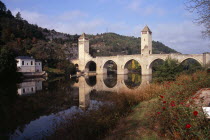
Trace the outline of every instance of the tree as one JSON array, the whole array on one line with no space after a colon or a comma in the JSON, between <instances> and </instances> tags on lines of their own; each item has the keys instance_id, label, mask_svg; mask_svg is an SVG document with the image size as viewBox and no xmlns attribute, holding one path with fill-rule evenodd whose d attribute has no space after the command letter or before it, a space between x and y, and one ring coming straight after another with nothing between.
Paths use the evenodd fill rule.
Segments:
<instances>
[{"instance_id":1,"label":"tree","mask_svg":"<svg viewBox=\"0 0 210 140\"><path fill-rule=\"evenodd\" d=\"M174 59L169 58L167 59L163 62L163 64L156 66L154 73L155 76L154 81L162 82L163 81L168 81L175 80L175 77L178 76L176 75L180 73L182 69L179 66L179 65L178 61Z\"/></svg>"},{"instance_id":2,"label":"tree","mask_svg":"<svg viewBox=\"0 0 210 140\"><path fill-rule=\"evenodd\" d=\"M7 10L7 14L9 17L13 17L13 16L10 10Z\"/></svg>"},{"instance_id":3,"label":"tree","mask_svg":"<svg viewBox=\"0 0 210 140\"><path fill-rule=\"evenodd\" d=\"M3 12L1 11L6 12L6 7L4 3L0 1L0 11Z\"/></svg>"},{"instance_id":4,"label":"tree","mask_svg":"<svg viewBox=\"0 0 210 140\"><path fill-rule=\"evenodd\" d=\"M205 29L205 31L202 31L202 32L205 38L206 37L210 37L210 0L187 0L187 2L185 4L188 11L192 12L196 12L198 16L194 21L200 25L204 25Z\"/></svg>"},{"instance_id":5,"label":"tree","mask_svg":"<svg viewBox=\"0 0 210 140\"><path fill-rule=\"evenodd\" d=\"M17 76L16 70L17 72L17 67L14 53L10 50L9 50L6 48L1 48L0 51L0 78L1 80L10 79L10 77L12 78L13 76L13 78Z\"/></svg>"},{"instance_id":6,"label":"tree","mask_svg":"<svg viewBox=\"0 0 210 140\"><path fill-rule=\"evenodd\" d=\"M23 19L21 16L20 12L19 11L16 15L16 19L20 20L24 20Z\"/></svg>"}]
</instances>

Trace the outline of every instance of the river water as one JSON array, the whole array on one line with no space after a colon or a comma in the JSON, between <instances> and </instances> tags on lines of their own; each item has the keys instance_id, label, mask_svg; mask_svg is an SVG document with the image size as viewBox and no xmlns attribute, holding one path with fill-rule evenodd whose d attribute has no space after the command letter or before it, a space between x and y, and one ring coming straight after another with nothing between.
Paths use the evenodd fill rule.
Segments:
<instances>
[{"instance_id":1,"label":"river water","mask_svg":"<svg viewBox=\"0 0 210 140\"><path fill-rule=\"evenodd\" d=\"M120 93L124 91L131 92L143 87L151 82L151 76L143 76L136 74L130 74L128 75L106 75L88 76L76 78L71 79L67 80L63 77L51 79L46 80L41 78L37 79L29 79L25 80L21 83L16 84L17 88L15 89L16 86L5 88L1 90L2 87L0 87L0 91L4 92L8 92L9 96L4 96L0 101L0 112L1 110L0 119L0 139L21 140L25 139L29 139L36 140L43 139L47 136L51 135L60 124L65 121L66 117L74 117L74 114L80 113L84 113L90 111L96 110L102 106L113 104L103 98L103 96L100 96L100 92L105 92Z\"/></svg>"}]
</instances>

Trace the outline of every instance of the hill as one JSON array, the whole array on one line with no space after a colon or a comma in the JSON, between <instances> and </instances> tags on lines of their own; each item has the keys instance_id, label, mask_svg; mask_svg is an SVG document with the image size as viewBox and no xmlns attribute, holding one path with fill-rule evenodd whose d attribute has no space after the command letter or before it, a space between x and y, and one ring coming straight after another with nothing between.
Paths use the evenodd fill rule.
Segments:
<instances>
[{"instance_id":1,"label":"hill","mask_svg":"<svg viewBox=\"0 0 210 140\"><path fill-rule=\"evenodd\" d=\"M0 1L0 49L5 48L10 50L14 52L16 56L23 55L33 56L34 58L42 60L44 66L54 68L61 69L65 69L70 62L69 60L74 59L78 57L78 39L80 35L71 35L63 33L57 32L54 30L50 30L43 28L37 26L29 23L21 17L21 13L18 12L16 16L13 16L10 10ZM140 53L140 38L134 37L125 36L114 33L102 33L104 34L91 35L87 35L90 40L90 52L92 56L96 56L117 55L135 54ZM176 53L176 51L172 49L157 41L153 41L153 53Z\"/></svg>"},{"instance_id":2,"label":"hill","mask_svg":"<svg viewBox=\"0 0 210 140\"><path fill-rule=\"evenodd\" d=\"M104 34L90 35L88 37L90 40L90 51L93 56L107 56L112 55L110 56L117 55L121 55L140 54L141 52L141 39L140 37L136 38L138 37L125 36L114 33L102 33ZM178 52L166 46L162 43L157 41L153 41L153 52L154 54L165 53L176 53Z\"/></svg>"}]
</instances>

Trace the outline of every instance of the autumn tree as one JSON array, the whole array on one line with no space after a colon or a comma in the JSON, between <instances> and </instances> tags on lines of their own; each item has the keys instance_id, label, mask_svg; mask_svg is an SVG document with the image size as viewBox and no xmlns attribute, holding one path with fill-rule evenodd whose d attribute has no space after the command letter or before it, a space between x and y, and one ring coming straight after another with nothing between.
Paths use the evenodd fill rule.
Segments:
<instances>
[{"instance_id":1,"label":"autumn tree","mask_svg":"<svg viewBox=\"0 0 210 140\"><path fill-rule=\"evenodd\" d=\"M188 11L197 13L197 17L198 18L194 19L194 22L198 23L199 25L203 25L205 28L204 32L203 30L202 32L205 38L206 37L210 37L210 0L186 0L186 3L185 4Z\"/></svg>"}]
</instances>

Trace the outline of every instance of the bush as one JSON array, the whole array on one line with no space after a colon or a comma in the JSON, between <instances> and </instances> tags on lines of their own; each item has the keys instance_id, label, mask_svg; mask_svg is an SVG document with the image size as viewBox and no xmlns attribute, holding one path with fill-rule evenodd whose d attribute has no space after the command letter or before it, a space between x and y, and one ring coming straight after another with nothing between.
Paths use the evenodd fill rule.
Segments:
<instances>
[{"instance_id":1,"label":"bush","mask_svg":"<svg viewBox=\"0 0 210 140\"><path fill-rule=\"evenodd\" d=\"M194 95L199 89L210 86L210 79L209 75L205 72L197 72L192 75L183 75L179 76L175 82L164 82L165 90L159 97L159 100L155 104L154 109L154 113L151 114L153 119L153 126L158 124L160 134L166 134L169 138L176 139L208 139L210 135L209 136L210 127L209 123L206 119L204 114L201 108L194 104L195 99Z\"/></svg>"}]
</instances>

